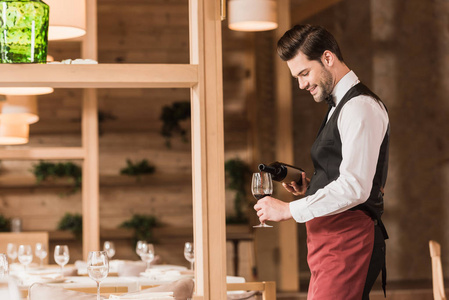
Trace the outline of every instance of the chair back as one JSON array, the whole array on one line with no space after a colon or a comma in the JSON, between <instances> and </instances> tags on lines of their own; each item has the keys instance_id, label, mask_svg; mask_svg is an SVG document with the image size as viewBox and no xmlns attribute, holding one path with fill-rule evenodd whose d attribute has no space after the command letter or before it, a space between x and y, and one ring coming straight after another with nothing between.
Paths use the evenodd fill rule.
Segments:
<instances>
[{"instance_id":1,"label":"chair back","mask_svg":"<svg viewBox=\"0 0 449 300\"><path fill-rule=\"evenodd\" d=\"M19 245L24 244L31 245L33 248L33 263L40 263L40 259L34 255L34 251L36 243L41 243L45 245L48 253L50 253L49 248L48 250L49 244L49 236L48 232L0 232L0 253L6 253L7 249L7 243L15 243L19 248ZM48 264L48 259L49 255L47 253L47 257L44 260L44 264Z\"/></svg>"},{"instance_id":2,"label":"chair back","mask_svg":"<svg viewBox=\"0 0 449 300\"><path fill-rule=\"evenodd\" d=\"M262 300L276 300L276 286L275 282L271 281L263 282L256 282L234 283L227 283L227 290L230 291L242 290L243 291L257 291L261 292L262 296ZM248 295L244 294L242 299L250 299L247 297L253 297L253 295ZM229 297L228 295L228 299L240 299L236 297Z\"/></svg>"},{"instance_id":3,"label":"chair back","mask_svg":"<svg viewBox=\"0 0 449 300\"><path fill-rule=\"evenodd\" d=\"M435 300L446 300L444 285L444 280L442 268L441 257L441 247L439 243L435 241L431 240L429 241L429 245L432 267L432 272L433 294Z\"/></svg>"}]
</instances>

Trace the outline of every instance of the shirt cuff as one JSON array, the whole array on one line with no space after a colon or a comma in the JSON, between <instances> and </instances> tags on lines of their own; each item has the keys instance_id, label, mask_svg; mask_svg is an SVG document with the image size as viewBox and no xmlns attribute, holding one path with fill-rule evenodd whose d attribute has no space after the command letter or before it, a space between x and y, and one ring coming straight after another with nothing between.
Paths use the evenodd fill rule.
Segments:
<instances>
[{"instance_id":1,"label":"shirt cuff","mask_svg":"<svg viewBox=\"0 0 449 300\"><path fill-rule=\"evenodd\" d=\"M307 197L302 199L293 201L289 203L289 206L290 212L292 216L297 223L304 223L314 218L314 216L310 210L307 205Z\"/></svg>"}]
</instances>

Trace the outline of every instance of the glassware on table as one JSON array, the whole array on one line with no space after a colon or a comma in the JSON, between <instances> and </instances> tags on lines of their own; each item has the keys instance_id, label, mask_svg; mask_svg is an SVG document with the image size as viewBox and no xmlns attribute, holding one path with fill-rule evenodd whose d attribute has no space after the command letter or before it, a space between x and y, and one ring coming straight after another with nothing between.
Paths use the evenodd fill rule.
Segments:
<instances>
[{"instance_id":1,"label":"glassware on table","mask_svg":"<svg viewBox=\"0 0 449 300\"><path fill-rule=\"evenodd\" d=\"M141 255L141 251L144 244L146 244L146 241L139 240L136 245L136 252L140 257Z\"/></svg>"},{"instance_id":2,"label":"glassware on table","mask_svg":"<svg viewBox=\"0 0 449 300\"><path fill-rule=\"evenodd\" d=\"M43 265L43 261L47 256L48 253L46 247L43 243L36 243L35 248L35 254L40 260L40 266L42 269Z\"/></svg>"},{"instance_id":3,"label":"glassware on table","mask_svg":"<svg viewBox=\"0 0 449 300\"><path fill-rule=\"evenodd\" d=\"M70 258L69 249L67 245L57 245L55 248L54 255L54 259L57 264L61 266L61 273L63 277L64 275L64 264L65 266L68 262Z\"/></svg>"},{"instance_id":4,"label":"glassware on table","mask_svg":"<svg viewBox=\"0 0 449 300\"><path fill-rule=\"evenodd\" d=\"M16 282L12 279L0 279L0 299L5 300L3 299L12 300L20 300L22 299L21 294Z\"/></svg>"},{"instance_id":5,"label":"glassware on table","mask_svg":"<svg viewBox=\"0 0 449 300\"><path fill-rule=\"evenodd\" d=\"M2 253L0 253L0 279L3 279L7 277L9 273L9 268L8 259L6 255Z\"/></svg>"},{"instance_id":6,"label":"glassware on table","mask_svg":"<svg viewBox=\"0 0 449 300\"><path fill-rule=\"evenodd\" d=\"M109 241L105 241L104 244L103 249L107 254L109 259L110 259L114 256L116 251L115 250L115 246L113 242Z\"/></svg>"},{"instance_id":7,"label":"glassware on table","mask_svg":"<svg viewBox=\"0 0 449 300\"><path fill-rule=\"evenodd\" d=\"M184 256L186 259L186 260L190 262L190 265L192 271L194 267L194 248L193 243L189 242L186 242L184 248Z\"/></svg>"},{"instance_id":8,"label":"glassware on table","mask_svg":"<svg viewBox=\"0 0 449 300\"><path fill-rule=\"evenodd\" d=\"M150 265L153 260L155 255L154 248L153 244L149 243L144 243L141 249L141 257L142 261L146 262L147 266L146 265L146 270L148 270L150 269Z\"/></svg>"},{"instance_id":9,"label":"glassware on table","mask_svg":"<svg viewBox=\"0 0 449 300\"><path fill-rule=\"evenodd\" d=\"M16 259L18 254L17 251L17 245L13 243L8 243L7 246L7 254L8 256L11 260L11 264L14 263L15 259Z\"/></svg>"},{"instance_id":10,"label":"glassware on table","mask_svg":"<svg viewBox=\"0 0 449 300\"><path fill-rule=\"evenodd\" d=\"M262 199L262 198L266 196L270 196L273 192L273 187L271 175L270 173L263 172L259 172L257 173L253 173L252 178L252 182L251 187L252 193L256 200ZM259 225L253 226L254 228L265 227L273 227L273 226L265 224L266 223L260 223Z\"/></svg>"},{"instance_id":11,"label":"glassware on table","mask_svg":"<svg viewBox=\"0 0 449 300\"><path fill-rule=\"evenodd\" d=\"M100 282L108 276L109 268L109 260L106 251L91 251L88 255L87 267L87 271L90 278L97 282L97 300L100 300Z\"/></svg>"},{"instance_id":12,"label":"glassware on table","mask_svg":"<svg viewBox=\"0 0 449 300\"><path fill-rule=\"evenodd\" d=\"M28 265L32 262L33 258L33 250L31 246L32 245L20 245L18 251L18 259L20 263L24 265L26 271L28 269Z\"/></svg>"}]
</instances>

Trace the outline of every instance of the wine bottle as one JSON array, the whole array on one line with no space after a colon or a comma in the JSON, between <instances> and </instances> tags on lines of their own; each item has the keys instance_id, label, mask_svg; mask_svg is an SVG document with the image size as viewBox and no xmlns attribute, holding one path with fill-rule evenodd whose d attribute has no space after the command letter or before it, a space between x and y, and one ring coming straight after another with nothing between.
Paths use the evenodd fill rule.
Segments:
<instances>
[{"instance_id":1,"label":"wine bottle","mask_svg":"<svg viewBox=\"0 0 449 300\"><path fill-rule=\"evenodd\" d=\"M262 172L266 172L271 174L273 180L280 182L284 182L288 184L294 181L299 185L302 185L302 173L305 171L300 168L276 161L268 165L264 164L259 164L258 169Z\"/></svg>"}]
</instances>

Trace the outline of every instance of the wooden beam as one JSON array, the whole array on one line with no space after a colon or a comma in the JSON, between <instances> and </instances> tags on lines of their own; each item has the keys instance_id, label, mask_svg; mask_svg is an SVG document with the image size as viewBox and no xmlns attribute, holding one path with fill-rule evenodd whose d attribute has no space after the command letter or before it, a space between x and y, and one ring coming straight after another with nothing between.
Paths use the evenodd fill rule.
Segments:
<instances>
[{"instance_id":1,"label":"wooden beam","mask_svg":"<svg viewBox=\"0 0 449 300\"><path fill-rule=\"evenodd\" d=\"M82 145L85 150L85 158L83 162L82 175L82 204L83 226L83 240L82 247L83 259L87 261L89 251L102 250L100 247L100 211L99 188L99 151L98 128L98 120L97 89L89 88L83 90L82 123ZM86 27L86 35L82 47L82 57L97 60L97 0L86 0L86 18L87 22ZM109 75L104 74L106 79ZM100 77L95 80L100 80Z\"/></svg>"},{"instance_id":2,"label":"wooden beam","mask_svg":"<svg viewBox=\"0 0 449 300\"><path fill-rule=\"evenodd\" d=\"M0 64L0 87L29 87L48 86L58 88L189 88L196 84L198 77L198 66L186 64L94 64L88 65L38 64Z\"/></svg>"},{"instance_id":3,"label":"wooden beam","mask_svg":"<svg viewBox=\"0 0 449 300\"><path fill-rule=\"evenodd\" d=\"M17 149L13 147L8 149L0 149L0 160L41 160L39 159L48 160L57 160L84 159L85 155L85 149L80 147L63 147L41 148Z\"/></svg>"},{"instance_id":4,"label":"wooden beam","mask_svg":"<svg viewBox=\"0 0 449 300\"><path fill-rule=\"evenodd\" d=\"M293 7L291 11L291 20L293 24L297 24L302 22L307 19L336 4L343 0L302 0L301 2Z\"/></svg>"},{"instance_id":5,"label":"wooden beam","mask_svg":"<svg viewBox=\"0 0 449 300\"><path fill-rule=\"evenodd\" d=\"M219 1L206 0L189 0L190 18L190 63L199 66L198 73L198 83L191 88L192 164L194 228L195 262L195 294L194 299L215 300L226 300L226 247L225 212L224 159L223 103L221 26Z\"/></svg>"},{"instance_id":6,"label":"wooden beam","mask_svg":"<svg viewBox=\"0 0 449 300\"><path fill-rule=\"evenodd\" d=\"M276 81L277 134L276 153L277 160L290 164L294 163L292 116L292 82L291 75L286 63L277 56L275 57ZM279 231L279 251L280 255L279 270L278 289L282 291L299 291L298 251L297 224L293 219L288 221L279 223L278 229ZM278 19L279 24L278 28L275 32L277 41L291 26L290 21L290 0L278 0ZM277 196L281 199L286 200L292 200L292 195L282 188L278 190Z\"/></svg>"}]
</instances>

